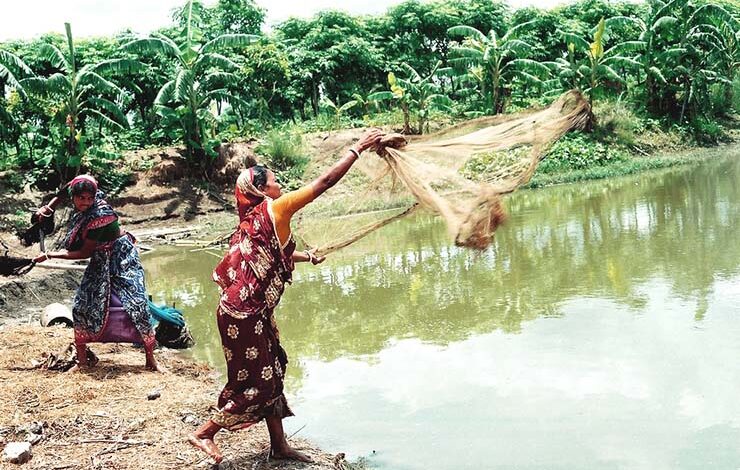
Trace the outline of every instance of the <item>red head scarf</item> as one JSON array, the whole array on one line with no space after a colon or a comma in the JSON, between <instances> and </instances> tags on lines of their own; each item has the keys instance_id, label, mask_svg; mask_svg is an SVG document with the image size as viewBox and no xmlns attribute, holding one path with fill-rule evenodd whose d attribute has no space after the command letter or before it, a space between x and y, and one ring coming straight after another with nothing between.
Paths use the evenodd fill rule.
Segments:
<instances>
[{"instance_id":1,"label":"red head scarf","mask_svg":"<svg viewBox=\"0 0 740 470\"><path fill-rule=\"evenodd\" d=\"M250 169L242 171L237 180L235 190L235 194L240 221L241 219L242 221L247 214L266 198L265 194L256 188L253 183L254 173L253 168L248 168Z\"/></svg>"},{"instance_id":2,"label":"red head scarf","mask_svg":"<svg viewBox=\"0 0 740 470\"><path fill-rule=\"evenodd\" d=\"M77 176L68 183L67 187L71 190L72 187L78 183L83 182L87 182L92 184L96 193L98 189L98 184L96 180L92 176L85 174Z\"/></svg>"}]
</instances>

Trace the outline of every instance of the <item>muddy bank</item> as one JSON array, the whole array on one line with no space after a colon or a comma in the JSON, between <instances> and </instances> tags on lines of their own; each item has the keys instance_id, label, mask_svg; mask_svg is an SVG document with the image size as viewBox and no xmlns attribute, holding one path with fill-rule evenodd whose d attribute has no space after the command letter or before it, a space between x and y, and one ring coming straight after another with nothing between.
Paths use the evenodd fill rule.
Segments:
<instances>
[{"instance_id":1,"label":"muddy bank","mask_svg":"<svg viewBox=\"0 0 740 470\"><path fill-rule=\"evenodd\" d=\"M211 468L210 461L185 441L186 435L210 416L210 407L214 405L221 385L218 376L207 366L191 362L170 351L157 350L157 360L170 371L165 374L144 371L144 353L130 346L93 344L92 348L101 360L91 372L67 374L33 368L33 360L42 359L45 353L62 351L72 340L71 329L24 326L0 326L0 448L9 442L42 438L32 448L32 459L19 469L140 469ZM268 458L269 438L265 426L261 424L244 431L233 433L223 432L216 438L225 455L222 469L323 469L350 468L341 455L328 455L296 436L290 440L291 444L314 459L314 464L272 461ZM148 400L150 392L159 392L159 398Z\"/></svg>"},{"instance_id":2,"label":"muddy bank","mask_svg":"<svg viewBox=\"0 0 740 470\"><path fill-rule=\"evenodd\" d=\"M51 303L57 302L71 304L71 299L79 284L81 277L81 273L76 271L64 271L42 272L38 269L35 273L15 278L0 279L0 325L9 320L25 320L30 317L37 318L42 308Z\"/></svg>"}]
</instances>

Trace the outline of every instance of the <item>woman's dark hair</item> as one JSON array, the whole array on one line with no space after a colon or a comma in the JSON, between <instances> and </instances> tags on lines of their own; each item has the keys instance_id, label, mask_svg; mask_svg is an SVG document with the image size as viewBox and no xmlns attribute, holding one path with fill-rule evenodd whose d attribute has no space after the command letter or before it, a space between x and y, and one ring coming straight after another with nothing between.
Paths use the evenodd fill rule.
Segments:
<instances>
[{"instance_id":1,"label":"woman's dark hair","mask_svg":"<svg viewBox=\"0 0 740 470\"><path fill-rule=\"evenodd\" d=\"M267 181L267 176L268 168L262 165L256 165L252 167L252 183L255 187L259 189L265 186Z\"/></svg>"},{"instance_id":2,"label":"woman's dark hair","mask_svg":"<svg viewBox=\"0 0 740 470\"><path fill-rule=\"evenodd\" d=\"M91 194L94 196L96 193L96 188L91 182L87 181L80 181L75 184L69 188L69 191L72 196L77 196L81 194L86 192Z\"/></svg>"}]
</instances>

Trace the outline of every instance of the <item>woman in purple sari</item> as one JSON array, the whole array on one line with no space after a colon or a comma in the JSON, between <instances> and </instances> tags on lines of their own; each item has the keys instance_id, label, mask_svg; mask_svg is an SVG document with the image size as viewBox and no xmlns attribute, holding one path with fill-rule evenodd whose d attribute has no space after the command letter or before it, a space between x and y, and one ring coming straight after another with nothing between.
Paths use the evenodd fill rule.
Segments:
<instances>
[{"instance_id":1,"label":"woman in purple sari","mask_svg":"<svg viewBox=\"0 0 740 470\"><path fill-rule=\"evenodd\" d=\"M73 369L88 367L87 342L123 342L143 344L146 357L146 369L161 371L153 354L156 342L147 301L143 270L133 236L120 227L117 214L105 200L94 178L88 175L79 175L67 185L75 211L68 224L67 233L61 243L64 250L44 253L33 260L38 263L54 258L63 259L90 259L75 297L73 307L74 331L78 365ZM57 197L39 211L39 216L46 217L52 215L61 198Z\"/></svg>"}]
</instances>

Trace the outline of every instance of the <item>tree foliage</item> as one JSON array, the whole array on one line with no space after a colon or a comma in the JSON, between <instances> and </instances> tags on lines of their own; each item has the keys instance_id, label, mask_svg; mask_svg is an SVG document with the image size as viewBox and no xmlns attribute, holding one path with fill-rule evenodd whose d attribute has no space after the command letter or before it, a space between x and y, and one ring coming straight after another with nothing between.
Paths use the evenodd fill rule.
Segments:
<instances>
[{"instance_id":1,"label":"tree foliage","mask_svg":"<svg viewBox=\"0 0 740 470\"><path fill-rule=\"evenodd\" d=\"M128 32L109 37L74 40L68 26L64 34L47 34L29 41L10 41L0 44L0 169L8 167L71 173L86 168L96 159L113 158L116 150L182 142L193 165L203 168L222 140L280 126L286 121L303 122L306 129L333 129L346 123L364 124L378 110L386 121L408 132L426 132L433 111L461 117L499 113L541 102L564 89L580 88L596 102L619 99L644 116L706 132L720 116L735 112L740 80L740 6L731 0L648 0L644 3L604 0L581 0L546 10L531 7L514 9L497 0L406 0L375 16L356 16L337 11L323 11L310 18L290 18L262 34L266 12L252 0L220 0L206 3L189 0L173 13L173 23L141 39Z\"/></svg>"},{"instance_id":2,"label":"tree foliage","mask_svg":"<svg viewBox=\"0 0 740 470\"><path fill-rule=\"evenodd\" d=\"M161 87L155 99L154 104L167 129L179 128L189 157L194 161L200 161L205 154L215 156L214 148L219 142L214 138L217 115L210 106L228 104L234 107L247 104L243 98L232 92L229 85L238 81L238 64L220 52L230 49L246 47L259 39L256 35L232 33L222 34L206 41L202 31L201 5L193 0L186 5L185 22L174 39L162 34L156 34L146 38L133 40L121 46L124 51L137 54L157 53L173 60L176 64L173 77ZM114 62L120 65L125 59Z\"/></svg>"}]
</instances>

